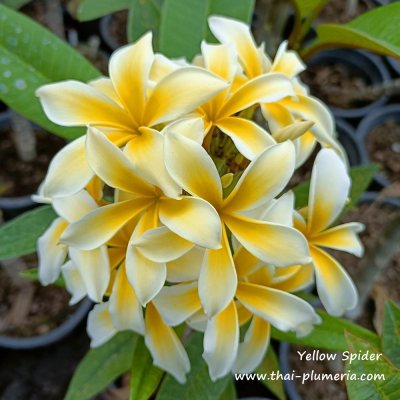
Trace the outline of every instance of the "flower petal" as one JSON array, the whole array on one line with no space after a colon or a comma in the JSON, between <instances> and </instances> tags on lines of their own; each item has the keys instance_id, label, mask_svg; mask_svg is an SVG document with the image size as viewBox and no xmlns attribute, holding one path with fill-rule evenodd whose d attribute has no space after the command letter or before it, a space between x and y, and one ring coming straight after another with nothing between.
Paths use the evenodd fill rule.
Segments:
<instances>
[{"instance_id":1,"label":"flower petal","mask_svg":"<svg viewBox=\"0 0 400 400\"><path fill-rule=\"evenodd\" d=\"M271 203L264 211L259 218L264 221L276 223L288 226L293 226L294 195L292 191L288 191L276 200L271 201Z\"/></svg>"},{"instance_id":2,"label":"flower petal","mask_svg":"<svg viewBox=\"0 0 400 400\"><path fill-rule=\"evenodd\" d=\"M153 129L144 127L140 129L141 135L134 138L128 142L124 149L124 153L132 164L139 175L148 182L159 187L167 197L178 198L181 193L181 189L174 181L168 173L164 161L164 138L161 133Z\"/></svg>"},{"instance_id":3,"label":"flower petal","mask_svg":"<svg viewBox=\"0 0 400 400\"><path fill-rule=\"evenodd\" d=\"M185 375L190 371L190 362L186 352L182 344L173 329L164 323L153 304L150 303L146 309L145 327L146 331L145 338L145 342L152 356L155 365L165 370L169 373L174 376L177 381L182 384L185 383L186 379Z\"/></svg>"},{"instance_id":4,"label":"flower petal","mask_svg":"<svg viewBox=\"0 0 400 400\"><path fill-rule=\"evenodd\" d=\"M173 232L191 242L203 247L215 249L220 248L221 237L222 233L221 222L218 214L210 204L200 198L190 197L183 197L179 200L169 199L160 199L159 217L162 223L168 227Z\"/></svg>"},{"instance_id":5,"label":"flower petal","mask_svg":"<svg viewBox=\"0 0 400 400\"><path fill-rule=\"evenodd\" d=\"M100 92L107 97L111 99L117 104L121 107L122 107L120 98L119 98L117 93L114 88L112 80L109 78L103 77L101 77L88 82L88 84Z\"/></svg>"},{"instance_id":6,"label":"flower petal","mask_svg":"<svg viewBox=\"0 0 400 400\"><path fill-rule=\"evenodd\" d=\"M185 283L172 286L165 286L153 301L154 304L166 323L171 326L176 326L182 323L196 312L201 309L201 306L198 294L197 282Z\"/></svg>"},{"instance_id":7,"label":"flower petal","mask_svg":"<svg viewBox=\"0 0 400 400\"><path fill-rule=\"evenodd\" d=\"M159 227L145 232L142 236L132 242L132 243L142 254L142 255L151 260L157 262L170 262L182 256L194 247L194 244L184 239L176 234L166 227Z\"/></svg>"},{"instance_id":8,"label":"flower petal","mask_svg":"<svg viewBox=\"0 0 400 400\"><path fill-rule=\"evenodd\" d=\"M173 120L195 110L199 106L221 91L227 88L227 83L204 69L196 67L182 67L172 72L162 79L155 87L148 100L141 125L150 127L157 124ZM171 101L171 93L173 93L173 101Z\"/></svg>"},{"instance_id":9,"label":"flower petal","mask_svg":"<svg viewBox=\"0 0 400 400\"><path fill-rule=\"evenodd\" d=\"M244 84L236 91L232 95L224 105L220 111L220 115L226 117L234 115L238 112L258 103L267 103L276 102L284 98L295 94L290 79L283 74L275 73L268 73L252 79Z\"/></svg>"},{"instance_id":10,"label":"flower petal","mask_svg":"<svg viewBox=\"0 0 400 400\"><path fill-rule=\"evenodd\" d=\"M364 224L354 222L337 226L322 232L315 236L314 235L310 241L314 245L345 251L359 257L362 257L364 250L363 244L357 234L364 230Z\"/></svg>"},{"instance_id":11,"label":"flower petal","mask_svg":"<svg viewBox=\"0 0 400 400\"><path fill-rule=\"evenodd\" d=\"M173 122L166 126L161 132L165 135L170 131L177 133L190 139L201 145L203 141L205 134L205 129L203 119L200 117L191 117L189 118L183 118Z\"/></svg>"},{"instance_id":12,"label":"flower petal","mask_svg":"<svg viewBox=\"0 0 400 400\"><path fill-rule=\"evenodd\" d=\"M236 54L232 44L227 45L225 44L209 44L203 41L201 44L201 51L203 56L206 69L220 77L227 82L231 82L233 79L233 77L237 70L236 59Z\"/></svg>"},{"instance_id":13,"label":"flower petal","mask_svg":"<svg viewBox=\"0 0 400 400\"><path fill-rule=\"evenodd\" d=\"M166 265L163 263L158 263L150 260L143 256L133 245L129 245L127 250L126 259L126 271L128 279L133 288L140 303L144 306L156 296L162 288L166 279Z\"/></svg>"},{"instance_id":14,"label":"flower petal","mask_svg":"<svg viewBox=\"0 0 400 400\"><path fill-rule=\"evenodd\" d=\"M40 100L45 113L50 120L55 123L64 126L74 126L95 125L118 128L130 129L132 122L128 114L113 101L98 90L87 84L77 81L69 80L61 82L48 84L40 87L36 93Z\"/></svg>"},{"instance_id":15,"label":"flower petal","mask_svg":"<svg viewBox=\"0 0 400 400\"><path fill-rule=\"evenodd\" d=\"M267 287L254 284L241 282L239 283L236 295L239 301L247 308L256 315L269 322L280 330L285 331L291 330L295 331L300 335L304 335L309 333L313 328L313 324L320 323L320 318L315 312L312 306L300 298L285 292Z\"/></svg>"},{"instance_id":16,"label":"flower petal","mask_svg":"<svg viewBox=\"0 0 400 400\"><path fill-rule=\"evenodd\" d=\"M224 211L231 212L244 211L253 209L269 201L282 191L293 174L295 162L295 150L293 144L288 141L283 143L271 146L261 153L258 157L253 160L242 175L235 187L228 197L224 202Z\"/></svg>"},{"instance_id":17,"label":"flower petal","mask_svg":"<svg viewBox=\"0 0 400 400\"><path fill-rule=\"evenodd\" d=\"M71 259L79 270L83 283L84 281L89 298L96 302L101 302L108 286L110 278L110 267L106 245L90 251L78 250L70 247L69 252Z\"/></svg>"},{"instance_id":18,"label":"flower petal","mask_svg":"<svg viewBox=\"0 0 400 400\"><path fill-rule=\"evenodd\" d=\"M60 273L61 267L65 260L67 253L67 248L64 244L60 244L59 241L61 236L68 224L63 218L56 218L42 236L37 241L39 265L38 264L39 276L39 280L43 285L47 285L56 281Z\"/></svg>"},{"instance_id":19,"label":"flower petal","mask_svg":"<svg viewBox=\"0 0 400 400\"><path fill-rule=\"evenodd\" d=\"M226 307L226 308L213 317L208 323L204 336L204 350L203 357L208 365L210 378L214 381L224 376L229 373L235 360L237 354L239 342L239 330L238 317L236 307L232 300Z\"/></svg>"},{"instance_id":20,"label":"flower petal","mask_svg":"<svg viewBox=\"0 0 400 400\"><path fill-rule=\"evenodd\" d=\"M171 131L166 132L164 150L165 163L168 171L179 186L183 188L188 192L195 196L201 197L217 207L222 202L222 189L219 175L214 163L203 147L199 144L183 136Z\"/></svg>"},{"instance_id":21,"label":"flower petal","mask_svg":"<svg viewBox=\"0 0 400 400\"><path fill-rule=\"evenodd\" d=\"M254 316L250 325L245 335L243 342L239 344L238 354L233 367L233 371L236 373L249 373L255 370L264 358L266 352L270 342L270 324L257 316Z\"/></svg>"},{"instance_id":22,"label":"flower petal","mask_svg":"<svg viewBox=\"0 0 400 400\"><path fill-rule=\"evenodd\" d=\"M111 316L108 309L109 303L107 302L100 304L96 304L91 312L89 313L87 327L87 332L91 340L90 347L94 348L100 346L105 343L114 336L117 332L113 326Z\"/></svg>"},{"instance_id":23,"label":"flower petal","mask_svg":"<svg viewBox=\"0 0 400 400\"><path fill-rule=\"evenodd\" d=\"M313 268L311 263L306 265L298 266L297 270L294 274L290 274L286 277L278 277L279 281L270 285L275 288L287 292L295 292L306 289L308 287L314 282L314 273ZM280 268L276 270L278 272L286 268ZM278 279L274 279L275 281Z\"/></svg>"},{"instance_id":24,"label":"flower petal","mask_svg":"<svg viewBox=\"0 0 400 400\"><path fill-rule=\"evenodd\" d=\"M113 323L113 325L118 331L127 330L132 330L142 335L144 334L144 322L142 308L132 287L129 282L126 273L125 266L123 263L118 270L116 276L109 301L109 309Z\"/></svg>"},{"instance_id":25,"label":"flower petal","mask_svg":"<svg viewBox=\"0 0 400 400\"><path fill-rule=\"evenodd\" d=\"M351 310L357 305L358 297L357 291L350 277L341 265L332 257L330 255L314 246L310 246L310 250L316 274L316 282L318 294L322 303L328 312L329 313L336 316L342 315L346 311Z\"/></svg>"},{"instance_id":26,"label":"flower petal","mask_svg":"<svg viewBox=\"0 0 400 400\"><path fill-rule=\"evenodd\" d=\"M86 190L82 190L74 194L66 197L54 198L52 202L53 207L57 213L59 215L67 221L71 223L78 220L84 216L98 207L95 201Z\"/></svg>"},{"instance_id":27,"label":"flower petal","mask_svg":"<svg viewBox=\"0 0 400 400\"><path fill-rule=\"evenodd\" d=\"M154 59L154 55L152 47L152 33L148 32L139 39L136 43L122 47L113 53L110 59L109 68L110 76L115 89L121 102L133 117L136 122L140 124L140 119L144 110L147 85L151 66Z\"/></svg>"},{"instance_id":28,"label":"flower petal","mask_svg":"<svg viewBox=\"0 0 400 400\"><path fill-rule=\"evenodd\" d=\"M242 22L233 19L216 16L212 16L207 20L211 31L220 42L224 44L233 44L238 54L241 63L245 71L246 75L250 78L260 75L263 71L260 58L259 53L251 33L248 25Z\"/></svg>"},{"instance_id":29,"label":"flower petal","mask_svg":"<svg viewBox=\"0 0 400 400\"><path fill-rule=\"evenodd\" d=\"M67 145L57 153L51 162L43 186L43 195L46 197L59 197L68 196L78 192L87 185L94 175L87 161L85 151L85 144L86 136L82 136Z\"/></svg>"},{"instance_id":30,"label":"flower petal","mask_svg":"<svg viewBox=\"0 0 400 400\"><path fill-rule=\"evenodd\" d=\"M97 208L78 221L70 224L63 234L61 239L63 243L76 247L77 249L90 250L98 247L104 244L116 234L119 229L150 205L148 199L144 198L124 201Z\"/></svg>"},{"instance_id":31,"label":"flower petal","mask_svg":"<svg viewBox=\"0 0 400 400\"><path fill-rule=\"evenodd\" d=\"M240 153L250 160L252 160L267 148L277 143L276 142L269 133L252 121L243 118L233 117L227 117L217 121L216 126L226 134L230 136Z\"/></svg>"},{"instance_id":32,"label":"flower petal","mask_svg":"<svg viewBox=\"0 0 400 400\"><path fill-rule=\"evenodd\" d=\"M224 221L232 233L243 246L251 253L266 263L272 264L278 266L288 266L296 264L304 264L310 262L307 240L300 232L293 228L278 224L250 219L239 215L233 216L225 216Z\"/></svg>"},{"instance_id":33,"label":"flower petal","mask_svg":"<svg viewBox=\"0 0 400 400\"><path fill-rule=\"evenodd\" d=\"M71 295L71 298L68 305L74 305L84 298L87 294L86 287L83 281L78 268L70 259L61 267L61 271L63 276L66 288Z\"/></svg>"},{"instance_id":34,"label":"flower petal","mask_svg":"<svg viewBox=\"0 0 400 400\"><path fill-rule=\"evenodd\" d=\"M200 300L206 314L210 318L225 308L232 300L236 291L237 281L237 277L234 263L229 246L228 239L224 229L222 241L222 248L217 250L207 250L204 257L201 269L198 283Z\"/></svg>"},{"instance_id":35,"label":"flower petal","mask_svg":"<svg viewBox=\"0 0 400 400\"><path fill-rule=\"evenodd\" d=\"M122 152L99 131L93 128L89 128L88 131L86 145L87 158L91 168L107 185L124 191L138 194L151 196L154 192L154 188L150 185L142 180L135 172L133 166ZM112 162L105 162L105 160L112 160Z\"/></svg>"},{"instance_id":36,"label":"flower petal","mask_svg":"<svg viewBox=\"0 0 400 400\"><path fill-rule=\"evenodd\" d=\"M347 199L351 183L344 163L334 151L330 149L322 149L318 154L315 160L312 172L309 195L309 200L307 222L308 232L315 234L327 228L336 220L344 206Z\"/></svg>"},{"instance_id":37,"label":"flower petal","mask_svg":"<svg viewBox=\"0 0 400 400\"><path fill-rule=\"evenodd\" d=\"M294 77L304 71L306 67L296 52L292 50L287 51L287 40L281 43L278 49L273 63L270 71L282 73L287 76Z\"/></svg>"},{"instance_id":38,"label":"flower petal","mask_svg":"<svg viewBox=\"0 0 400 400\"><path fill-rule=\"evenodd\" d=\"M183 282L188 281L197 280L199 276L202 263L204 257L205 249L195 246L188 252L179 258L173 261L167 263L167 281L172 282Z\"/></svg>"}]
</instances>

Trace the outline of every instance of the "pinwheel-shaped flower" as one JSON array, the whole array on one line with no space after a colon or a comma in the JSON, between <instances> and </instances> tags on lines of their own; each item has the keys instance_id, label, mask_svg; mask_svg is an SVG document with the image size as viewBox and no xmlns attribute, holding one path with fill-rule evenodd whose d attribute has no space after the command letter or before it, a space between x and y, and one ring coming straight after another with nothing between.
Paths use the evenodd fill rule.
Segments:
<instances>
[{"instance_id":1,"label":"pinwheel-shaped flower","mask_svg":"<svg viewBox=\"0 0 400 400\"><path fill-rule=\"evenodd\" d=\"M345 270L336 260L320 247L346 251L357 256L363 256L363 247L357 235L363 228L362 224L354 222L332 227L332 225L339 216L345 205L349 194L350 180L343 162L332 149L323 149L318 154L313 167L309 195L308 207L296 215L295 225L306 237L310 246L310 252L315 269L318 294L323 304L329 313L335 315L340 315L356 306L357 300L357 294L355 286Z\"/></svg>"}]
</instances>

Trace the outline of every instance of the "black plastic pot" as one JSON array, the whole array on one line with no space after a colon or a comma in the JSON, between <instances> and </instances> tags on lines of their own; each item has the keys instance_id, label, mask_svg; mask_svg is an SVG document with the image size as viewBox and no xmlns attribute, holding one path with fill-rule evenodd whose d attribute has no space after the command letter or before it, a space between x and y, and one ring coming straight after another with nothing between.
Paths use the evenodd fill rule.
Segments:
<instances>
[{"instance_id":1,"label":"black plastic pot","mask_svg":"<svg viewBox=\"0 0 400 400\"><path fill-rule=\"evenodd\" d=\"M390 75L381 58L363 51L348 49L339 49L335 50L323 51L312 57L308 63L309 66L318 65L327 65L336 63L343 64L366 80L370 84L379 84L390 80ZM361 107L346 109L330 106L331 111L336 117L349 118L360 118L366 115L376 108L386 103L388 99L385 95L367 105Z\"/></svg>"},{"instance_id":2,"label":"black plastic pot","mask_svg":"<svg viewBox=\"0 0 400 400\"><path fill-rule=\"evenodd\" d=\"M337 118L335 121L339 141L344 148L348 157L350 166L355 166L364 164L368 163L368 159L366 151L364 147L357 142L354 128L350 124L345 121L341 119Z\"/></svg>"},{"instance_id":3,"label":"black plastic pot","mask_svg":"<svg viewBox=\"0 0 400 400\"><path fill-rule=\"evenodd\" d=\"M100 19L99 25L99 29L100 35L104 42L111 51L114 51L125 44L119 43L117 39L112 35L111 30L111 25L113 17L113 14L108 14Z\"/></svg>"},{"instance_id":4,"label":"black plastic pot","mask_svg":"<svg viewBox=\"0 0 400 400\"><path fill-rule=\"evenodd\" d=\"M393 70L397 76L397 77L400 76L400 59L398 58L390 57L386 57L386 59L390 66Z\"/></svg>"},{"instance_id":5,"label":"black plastic pot","mask_svg":"<svg viewBox=\"0 0 400 400\"><path fill-rule=\"evenodd\" d=\"M400 124L400 104L391 104L376 109L370 114L363 119L360 123L356 131L356 139L359 144L360 148L363 148L366 155L365 163L369 163L370 161L366 145L366 139L369 134L372 130L380 125L384 122L388 120L394 120ZM375 179L381 186L385 187L391 184L390 180L382 174L379 173L375 175Z\"/></svg>"},{"instance_id":6,"label":"black plastic pot","mask_svg":"<svg viewBox=\"0 0 400 400\"><path fill-rule=\"evenodd\" d=\"M47 333L42 335L22 338L5 336L0 336L0 347L12 349L32 349L50 345L61 340L72 332L77 327L79 323L85 319L93 304L89 299L84 299L75 312L69 318L56 328Z\"/></svg>"}]
</instances>

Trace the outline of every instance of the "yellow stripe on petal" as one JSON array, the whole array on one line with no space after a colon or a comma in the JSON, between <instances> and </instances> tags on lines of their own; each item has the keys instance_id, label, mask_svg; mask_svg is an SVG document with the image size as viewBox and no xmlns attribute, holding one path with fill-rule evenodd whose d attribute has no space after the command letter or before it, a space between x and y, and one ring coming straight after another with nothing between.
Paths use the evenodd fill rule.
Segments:
<instances>
[{"instance_id":1,"label":"yellow stripe on petal","mask_svg":"<svg viewBox=\"0 0 400 400\"><path fill-rule=\"evenodd\" d=\"M364 224L353 222L337 226L317 234L309 239L310 243L324 247L345 251L359 257L362 257L364 250L363 245L358 235L358 233L362 232L364 228Z\"/></svg>"},{"instance_id":2,"label":"yellow stripe on petal","mask_svg":"<svg viewBox=\"0 0 400 400\"><path fill-rule=\"evenodd\" d=\"M224 81L207 71L203 69L195 67L183 67L170 73L157 84L150 96L143 116L142 125L147 126L152 126L175 119L193 111L199 106L207 101L222 90L226 89L228 85Z\"/></svg>"},{"instance_id":3,"label":"yellow stripe on petal","mask_svg":"<svg viewBox=\"0 0 400 400\"><path fill-rule=\"evenodd\" d=\"M235 304L232 300L226 307L226 308L213 317L208 323L204 336L204 350L203 357L208 365L210 378L214 381L224 376L229 373L235 360L237 354L239 341L239 330L238 317Z\"/></svg>"},{"instance_id":4,"label":"yellow stripe on petal","mask_svg":"<svg viewBox=\"0 0 400 400\"><path fill-rule=\"evenodd\" d=\"M95 125L118 128L129 129L132 125L132 121L128 114L112 100L90 85L77 81L70 80L57 83L48 84L40 87L36 92L41 102L43 108L49 119L57 124L65 126L74 126Z\"/></svg>"},{"instance_id":5,"label":"yellow stripe on petal","mask_svg":"<svg viewBox=\"0 0 400 400\"><path fill-rule=\"evenodd\" d=\"M344 163L334 151L330 149L322 149L318 154L314 163L311 179L310 186L307 222L307 228L310 236L318 233L327 228L336 220L344 206L347 199L351 183Z\"/></svg>"},{"instance_id":6,"label":"yellow stripe on petal","mask_svg":"<svg viewBox=\"0 0 400 400\"><path fill-rule=\"evenodd\" d=\"M250 160L252 160L266 149L276 143L272 136L262 128L252 121L243 118L235 117L222 118L216 122L216 126L231 138L240 153Z\"/></svg>"},{"instance_id":7,"label":"yellow stripe on petal","mask_svg":"<svg viewBox=\"0 0 400 400\"><path fill-rule=\"evenodd\" d=\"M163 321L153 304L150 303L146 308L145 329L145 342L153 358L155 365L165 370L172 375L173 375L178 382L183 384L186 380L186 375L190 370L190 361L184 348L178 337L172 328L167 326Z\"/></svg>"},{"instance_id":8,"label":"yellow stripe on petal","mask_svg":"<svg viewBox=\"0 0 400 400\"><path fill-rule=\"evenodd\" d=\"M154 304L166 323L171 326L176 326L182 323L196 312L201 309L201 306L198 294L197 282L185 283L172 286L165 286L153 301Z\"/></svg>"},{"instance_id":9,"label":"yellow stripe on petal","mask_svg":"<svg viewBox=\"0 0 400 400\"><path fill-rule=\"evenodd\" d=\"M245 335L243 342L239 344L238 354L233 367L233 371L236 373L249 373L255 370L261 362L265 355L270 341L270 324L257 316L254 316L252 321Z\"/></svg>"},{"instance_id":10,"label":"yellow stripe on petal","mask_svg":"<svg viewBox=\"0 0 400 400\"><path fill-rule=\"evenodd\" d=\"M210 204L200 198L190 197L183 197L179 200L163 198L160 200L159 217L162 223L178 235L193 243L203 247L217 249L221 247L221 238L222 232L221 221L218 214Z\"/></svg>"},{"instance_id":11,"label":"yellow stripe on petal","mask_svg":"<svg viewBox=\"0 0 400 400\"><path fill-rule=\"evenodd\" d=\"M195 196L203 198L218 208L222 201L222 189L219 175L214 163L202 146L194 141L174 132L170 129L165 136L164 154L165 158L165 163L168 171L177 183L188 192Z\"/></svg>"},{"instance_id":12,"label":"yellow stripe on petal","mask_svg":"<svg viewBox=\"0 0 400 400\"><path fill-rule=\"evenodd\" d=\"M247 251L244 247L240 246L240 248L235 252L234 257L234 261L238 277L243 277L248 275L252 273L260 266L261 262L259 259Z\"/></svg>"},{"instance_id":13,"label":"yellow stripe on petal","mask_svg":"<svg viewBox=\"0 0 400 400\"><path fill-rule=\"evenodd\" d=\"M232 300L234 296L237 284L237 277L234 263L229 246L228 239L224 229L222 241L222 248L218 250L207 250L205 254L200 272L199 281L199 295L204 309L209 318L212 317L225 308Z\"/></svg>"},{"instance_id":14,"label":"yellow stripe on petal","mask_svg":"<svg viewBox=\"0 0 400 400\"><path fill-rule=\"evenodd\" d=\"M232 216L225 215L224 220L231 232L244 247L251 253L266 263L278 266L288 266L300 263L303 264L308 263L310 259L308 248L308 244L304 236L300 232L293 228L278 224L249 219L238 215Z\"/></svg>"},{"instance_id":15,"label":"yellow stripe on petal","mask_svg":"<svg viewBox=\"0 0 400 400\"><path fill-rule=\"evenodd\" d=\"M150 69L154 59L154 55L152 47L152 34L149 32L141 37L135 44L122 47L113 53L111 57L109 66L110 76L121 103L123 103L132 116L135 121L139 123L145 107L145 103L147 84L150 72Z\"/></svg>"},{"instance_id":16,"label":"yellow stripe on petal","mask_svg":"<svg viewBox=\"0 0 400 400\"><path fill-rule=\"evenodd\" d=\"M46 197L65 197L76 193L85 187L92 178L94 174L87 161L85 151L85 145L86 135L75 140L67 145L57 153L51 162L43 186L43 195Z\"/></svg>"},{"instance_id":17,"label":"yellow stripe on petal","mask_svg":"<svg viewBox=\"0 0 400 400\"><path fill-rule=\"evenodd\" d=\"M47 285L56 281L60 273L60 269L65 260L67 253L67 248L64 244L60 244L59 241L62 234L65 230L68 224L63 218L57 218L52 222L50 226L38 240L37 244L38 250L39 266L38 264L39 276L39 280L43 285Z\"/></svg>"},{"instance_id":18,"label":"yellow stripe on petal","mask_svg":"<svg viewBox=\"0 0 400 400\"><path fill-rule=\"evenodd\" d=\"M312 264L307 265L294 267L297 268L296 273L285 276L280 276L279 279L274 279L271 285L273 288L289 292L295 292L303 290L311 285L314 281L314 272ZM276 272L280 272L281 270L287 268L277 268Z\"/></svg>"},{"instance_id":19,"label":"yellow stripe on petal","mask_svg":"<svg viewBox=\"0 0 400 400\"><path fill-rule=\"evenodd\" d=\"M130 284L126 275L125 264L120 266L117 272L109 302L109 309L113 323L113 325L118 331L125 330L132 330L140 334L144 335L144 324L142 308L131 285Z\"/></svg>"},{"instance_id":20,"label":"yellow stripe on petal","mask_svg":"<svg viewBox=\"0 0 400 400\"><path fill-rule=\"evenodd\" d=\"M260 75L263 71L263 67L261 64L259 53L253 38L248 25L240 21L216 16L213 16L208 19L209 27L216 38L223 44L233 44L238 54L241 63L245 71L246 75L250 78Z\"/></svg>"},{"instance_id":21,"label":"yellow stripe on petal","mask_svg":"<svg viewBox=\"0 0 400 400\"><path fill-rule=\"evenodd\" d=\"M113 326L111 316L108 307L109 305L107 301L106 303L96 304L88 316L87 330L88 334L91 339L90 347L94 348L100 346L105 343L115 335L117 331Z\"/></svg>"},{"instance_id":22,"label":"yellow stripe on petal","mask_svg":"<svg viewBox=\"0 0 400 400\"><path fill-rule=\"evenodd\" d=\"M357 291L351 279L348 274L340 264L332 257L330 255L314 246L310 246L310 250L313 262L315 268L317 289L320 300L328 312L329 313L336 316L342 315L345 311L352 310L357 304L358 298Z\"/></svg>"},{"instance_id":23,"label":"yellow stripe on petal","mask_svg":"<svg viewBox=\"0 0 400 400\"><path fill-rule=\"evenodd\" d=\"M224 202L224 211L229 212L244 211L251 210L264 204L272 199L283 190L286 185L293 174L295 162L295 150L293 145L290 141L275 145L268 148L252 161L241 177L233 190Z\"/></svg>"},{"instance_id":24,"label":"yellow stripe on petal","mask_svg":"<svg viewBox=\"0 0 400 400\"><path fill-rule=\"evenodd\" d=\"M291 294L278 290L259 285L241 282L238 286L236 296L241 303L256 315L265 320L270 322L274 326L283 331L293 330L302 335L310 332L313 328L313 324L318 323L320 319L310 304L303 300Z\"/></svg>"},{"instance_id":25,"label":"yellow stripe on petal","mask_svg":"<svg viewBox=\"0 0 400 400\"><path fill-rule=\"evenodd\" d=\"M61 239L63 243L70 245L83 250L91 250L109 241L116 233L120 229L130 220L151 205L148 199L139 198L134 200L129 200L104 206L94 210L78 221L70 224L63 234Z\"/></svg>"},{"instance_id":26,"label":"yellow stripe on petal","mask_svg":"<svg viewBox=\"0 0 400 400\"><path fill-rule=\"evenodd\" d=\"M124 154L99 131L93 128L89 128L87 136L86 147L88 162L95 173L106 183L113 188L145 196L152 196L156 193L154 187L141 179L135 172L133 166ZM107 162L104 160L112 160L112 162Z\"/></svg>"},{"instance_id":27,"label":"yellow stripe on petal","mask_svg":"<svg viewBox=\"0 0 400 400\"><path fill-rule=\"evenodd\" d=\"M238 112L258 103L265 103L276 102L286 97L294 95L293 87L289 78L282 74L274 73L269 73L257 77L247 82L236 91L232 95L224 105L220 111L220 116L232 116Z\"/></svg>"},{"instance_id":28,"label":"yellow stripe on petal","mask_svg":"<svg viewBox=\"0 0 400 400\"><path fill-rule=\"evenodd\" d=\"M78 250L74 248L69 248L69 253L72 260L79 270L83 283L84 281L89 298L96 302L101 302L109 283L110 277L110 267L107 250L105 246L102 246L98 248L90 251Z\"/></svg>"},{"instance_id":29,"label":"yellow stripe on petal","mask_svg":"<svg viewBox=\"0 0 400 400\"><path fill-rule=\"evenodd\" d=\"M289 77L294 77L304 71L306 67L296 52L291 50L287 50L287 42L285 41L281 43L278 49L273 63L270 71L282 73Z\"/></svg>"}]
</instances>

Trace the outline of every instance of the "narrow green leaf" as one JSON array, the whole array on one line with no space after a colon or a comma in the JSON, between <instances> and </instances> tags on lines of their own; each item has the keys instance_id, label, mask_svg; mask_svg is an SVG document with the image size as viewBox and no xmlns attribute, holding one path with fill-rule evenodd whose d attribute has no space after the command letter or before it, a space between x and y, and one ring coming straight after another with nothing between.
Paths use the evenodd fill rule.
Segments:
<instances>
[{"instance_id":1,"label":"narrow green leaf","mask_svg":"<svg viewBox=\"0 0 400 400\"><path fill-rule=\"evenodd\" d=\"M39 281L39 277L38 268L30 268L19 273L20 276L29 280L35 282ZM65 287L65 283L63 278L61 274L58 279L53 283L53 285L61 287Z\"/></svg>"},{"instance_id":2,"label":"narrow green leaf","mask_svg":"<svg viewBox=\"0 0 400 400\"><path fill-rule=\"evenodd\" d=\"M379 166L376 164L369 164L360 166L352 167L349 172L352 183L349 196L350 200L346 206L346 210L350 209L356 205L361 196L368 187L374 176L377 172L379 170ZM308 181L297 185L293 190L296 200L296 208L301 208L307 206L308 202L308 198L310 182Z\"/></svg>"},{"instance_id":3,"label":"narrow green leaf","mask_svg":"<svg viewBox=\"0 0 400 400\"><path fill-rule=\"evenodd\" d=\"M295 335L297 334L290 332L283 332L273 328L272 331L272 337L278 340L285 341L291 343L297 344L329 350L338 351L343 351L347 350L347 344L344 335L345 331L369 341L374 345L379 348L379 339L376 334L366 329L347 320L332 316L321 310L316 310L323 322L319 325L316 325L313 330L309 335L300 338Z\"/></svg>"},{"instance_id":4,"label":"narrow green leaf","mask_svg":"<svg viewBox=\"0 0 400 400\"><path fill-rule=\"evenodd\" d=\"M129 11L128 20L128 29L127 34L129 42L133 42L140 38L145 33L149 31L153 31L153 43L155 50L158 50L159 36L159 30L161 15L161 8L164 0L132 0Z\"/></svg>"},{"instance_id":5,"label":"narrow green leaf","mask_svg":"<svg viewBox=\"0 0 400 400\"><path fill-rule=\"evenodd\" d=\"M212 382L209 376L207 366L202 358L203 348L203 335L196 332L192 336L187 347L187 351L191 362L191 370L187 377L187 381L185 385L179 384L172 376L168 375L164 380L157 395L156 400L219 400L223 394L232 376L223 377L215 382Z\"/></svg>"},{"instance_id":6,"label":"narrow green leaf","mask_svg":"<svg viewBox=\"0 0 400 400\"><path fill-rule=\"evenodd\" d=\"M216 15L228 17L240 20L245 22L250 23L254 12L255 0L243 0L239 1L225 0L210 0L210 6L208 15ZM208 28L206 38L210 42L216 42L216 39Z\"/></svg>"},{"instance_id":7,"label":"narrow green leaf","mask_svg":"<svg viewBox=\"0 0 400 400\"><path fill-rule=\"evenodd\" d=\"M355 360L346 362L346 372L350 375L346 380L346 384L350 400L366 400L364 399L377 400L383 399L388 400L398 400L400 397L400 370L390 363L384 356L380 356L378 361L366 360ZM350 354L364 354L375 355L380 354L380 350L372 344L365 340L346 332L346 338Z\"/></svg>"},{"instance_id":8,"label":"narrow green leaf","mask_svg":"<svg viewBox=\"0 0 400 400\"><path fill-rule=\"evenodd\" d=\"M138 337L133 355L131 371L130 386L130 400L148 400L155 391L159 384L163 376L163 371L153 365L153 360L145 345L143 337Z\"/></svg>"},{"instance_id":9,"label":"narrow green leaf","mask_svg":"<svg viewBox=\"0 0 400 400\"><path fill-rule=\"evenodd\" d=\"M132 0L83 0L80 4L77 11L77 17L79 21L86 21L95 19L114 12L129 8Z\"/></svg>"},{"instance_id":10,"label":"narrow green leaf","mask_svg":"<svg viewBox=\"0 0 400 400\"><path fill-rule=\"evenodd\" d=\"M306 57L322 48L345 47L360 48L384 55L396 56L400 57L400 36L397 29L400 25L400 3L394 3L389 5L377 7L353 20L343 25L335 24L322 24L317 27L317 39L311 43L309 47L304 50L303 55Z\"/></svg>"},{"instance_id":11,"label":"narrow green leaf","mask_svg":"<svg viewBox=\"0 0 400 400\"><path fill-rule=\"evenodd\" d=\"M161 52L170 57L186 57L189 61L200 52L200 43L205 38L207 30L206 21L210 5L210 0L165 0L162 10L160 28L160 36L159 43Z\"/></svg>"},{"instance_id":12,"label":"narrow green leaf","mask_svg":"<svg viewBox=\"0 0 400 400\"><path fill-rule=\"evenodd\" d=\"M76 370L71 381L66 395L65 400L87 400L103 390L118 377L129 370L131 365L136 342L138 335L131 332L121 332L116 335L106 343L100 347L90 350L83 359Z\"/></svg>"},{"instance_id":13,"label":"narrow green leaf","mask_svg":"<svg viewBox=\"0 0 400 400\"><path fill-rule=\"evenodd\" d=\"M0 0L0 4L2 4L8 7L15 9L19 9L30 2L32 0Z\"/></svg>"},{"instance_id":14,"label":"narrow green leaf","mask_svg":"<svg viewBox=\"0 0 400 400\"><path fill-rule=\"evenodd\" d=\"M261 364L257 369L256 373L261 374L267 374L268 377L273 372L279 371L280 368L278 359L276 354L272 346L270 345L266 354ZM265 379L267 380L261 380L261 383L267 387L279 400L286 400L286 396L284 387L283 380L279 379L275 380Z\"/></svg>"},{"instance_id":15,"label":"narrow green leaf","mask_svg":"<svg viewBox=\"0 0 400 400\"><path fill-rule=\"evenodd\" d=\"M26 255L36 251L36 241L44 232L56 217L55 213L51 207L46 205L31 210L4 224L0 228L0 260Z\"/></svg>"},{"instance_id":16,"label":"narrow green leaf","mask_svg":"<svg viewBox=\"0 0 400 400\"><path fill-rule=\"evenodd\" d=\"M4 102L19 113L43 127L47 130L69 139L73 139L84 133L84 128L72 128L62 127L51 123L45 115L35 94L36 89L44 84L69 79L75 79L83 81L87 81L99 76L100 74L88 61L66 43L31 19L0 4L0 74L2 78L0 85L0 100Z\"/></svg>"},{"instance_id":17,"label":"narrow green leaf","mask_svg":"<svg viewBox=\"0 0 400 400\"><path fill-rule=\"evenodd\" d=\"M382 344L382 348L385 355L397 368L400 368L400 309L397 305L390 301L385 304L384 320L383 325Z\"/></svg>"}]
</instances>

